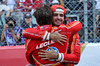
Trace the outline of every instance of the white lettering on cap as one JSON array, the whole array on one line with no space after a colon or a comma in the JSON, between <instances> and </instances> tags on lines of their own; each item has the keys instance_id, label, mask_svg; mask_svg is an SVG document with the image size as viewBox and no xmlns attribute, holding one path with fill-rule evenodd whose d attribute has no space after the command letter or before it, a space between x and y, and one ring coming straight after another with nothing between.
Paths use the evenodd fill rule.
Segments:
<instances>
[{"instance_id":1,"label":"white lettering on cap","mask_svg":"<svg viewBox=\"0 0 100 66\"><path fill-rule=\"evenodd\" d=\"M63 9L56 9L56 11L59 11L64 12Z\"/></svg>"}]
</instances>

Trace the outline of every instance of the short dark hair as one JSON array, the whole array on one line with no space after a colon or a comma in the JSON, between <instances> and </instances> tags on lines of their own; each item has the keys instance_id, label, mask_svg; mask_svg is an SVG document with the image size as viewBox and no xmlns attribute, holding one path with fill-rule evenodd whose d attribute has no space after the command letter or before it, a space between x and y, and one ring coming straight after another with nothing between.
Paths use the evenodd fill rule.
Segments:
<instances>
[{"instance_id":1,"label":"short dark hair","mask_svg":"<svg viewBox=\"0 0 100 66\"><path fill-rule=\"evenodd\" d=\"M37 21L37 22L40 26L44 25L48 25L52 24L53 14L53 12L51 8L49 7L51 6L44 5L44 6L37 8L36 9L36 10L33 15L34 15Z\"/></svg>"},{"instance_id":2,"label":"short dark hair","mask_svg":"<svg viewBox=\"0 0 100 66\"><path fill-rule=\"evenodd\" d=\"M16 23L16 22L13 16L10 16L6 18L6 25L10 20L14 22L15 25Z\"/></svg>"}]
</instances>

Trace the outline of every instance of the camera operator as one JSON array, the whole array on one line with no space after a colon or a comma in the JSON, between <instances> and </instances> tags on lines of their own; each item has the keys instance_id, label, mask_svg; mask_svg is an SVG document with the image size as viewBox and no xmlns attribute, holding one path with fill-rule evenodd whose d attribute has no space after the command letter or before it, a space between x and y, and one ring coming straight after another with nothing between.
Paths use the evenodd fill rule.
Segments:
<instances>
[{"instance_id":1,"label":"camera operator","mask_svg":"<svg viewBox=\"0 0 100 66\"><path fill-rule=\"evenodd\" d=\"M3 30L1 37L1 41L2 43L5 39L6 40L7 46L16 46L19 38L21 37L18 35L18 34L20 30L20 27L16 26L16 23L13 17L8 17L6 20L6 24L4 25Z\"/></svg>"}]
</instances>

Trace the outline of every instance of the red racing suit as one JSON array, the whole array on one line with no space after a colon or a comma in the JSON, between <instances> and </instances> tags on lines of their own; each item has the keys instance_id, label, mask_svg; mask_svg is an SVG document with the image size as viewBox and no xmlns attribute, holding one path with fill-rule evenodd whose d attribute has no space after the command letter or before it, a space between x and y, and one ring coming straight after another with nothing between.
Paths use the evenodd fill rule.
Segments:
<instances>
[{"instance_id":1,"label":"red racing suit","mask_svg":"<svg viewBox=\"0 0 100 66\"><path fill-rule=\"evenodd\" d=\"M67 56L67 58L75 60L74 59L78 60L77 61L73 61L71 60L66 62L67 64L67 66L73 66L74 64L78 64L78 63L80 59L80 54L81 56L80 52L81 54L80 47L80 41L78 33L74 34L71 38L70 36L68 48L66 56ZM68 65L68 63L69 63L69 64Z\"/></svg>"},{"instance_id":2,"label":"red racing suit","mask_svg":"<svg viewBox=\"0 0 100 66\"><path fill-rule=\"evenodd\" d=\"M75 21L70 23L66 26L64 25L63 24L58 27L54 27L52 28L49 24L49 26L47 25L43 27L44 26L40 27L37 27L38 30L37 30L33 28L24 29L26 30L23 32L23 35L26 39L27 37L26 44L26 51L27 49L26 53L26 57L29 63L34 64L34 62L35 60L35 64L38 66L43 65L51 65L62 66L66 66L66 62L67 64L67 66L68 66L68 63L73 63L71 62L76 63L78 63L80 56L80 51L78 54L77 51L79 50L76 50L80 47L76 47L76 49L75 47L76 53L72 54L67 54L67 49L68 45L71 45L67 43L72 40L69 40L70 36L71 37L81 29L82 25L79 21ZM61 54L61 57L59 61L54 60L50 61L52 60L41 60L41 59L38 55L39 49L43 49L48 50L48 47L46 46L54 47L52 48L56 49L57 52ZM61 47L61 45L52 41L53 40L46 41L42 41L48 39L49 32L56 31L54 30L59 30L59 29L63 30L59 33L66 35L68 40L67 41L67 42L63 44L65 45ZM48 31L43 31L43 30L47 30ZM75 58L79 57L78 59ZM41 40L36 40L39 39Z\"/></svg>"}]
</instances>

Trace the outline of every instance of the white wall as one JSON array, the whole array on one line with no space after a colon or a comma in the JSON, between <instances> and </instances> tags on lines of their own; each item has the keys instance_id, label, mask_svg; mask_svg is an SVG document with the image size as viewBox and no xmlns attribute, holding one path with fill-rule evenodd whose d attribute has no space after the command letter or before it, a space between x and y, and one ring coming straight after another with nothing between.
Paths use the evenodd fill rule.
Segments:
<instances>
[{"instance_id":1,"label":"white wall","mask_svg":"<svg viewBox=\"0 0 100 66\"><path fill-rule=\"evenodd\" d=\"M80 62L76 65L74 66L100 66L100 43L88 43L83 51L81 55Z\"/></svg>"}]
</instances>

